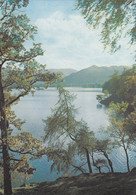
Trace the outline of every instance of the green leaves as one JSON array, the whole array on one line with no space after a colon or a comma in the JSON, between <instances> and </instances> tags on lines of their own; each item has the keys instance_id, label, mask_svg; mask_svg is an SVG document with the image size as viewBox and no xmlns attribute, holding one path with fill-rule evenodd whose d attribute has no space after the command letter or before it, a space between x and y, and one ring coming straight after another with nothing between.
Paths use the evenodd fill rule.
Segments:
<instances>
[{"instance_id":1,"label":"green leaves","mask_svg":"<svg viewBox=\"0 0 136 195\"><path fill-rule=\"evenodd\" d=\"M50 160L54 160L51 169L52 170L56 167L59 172L62 171L67 172L69 169L73 167L75 171L79 170L84 173L84 169L81 167L85 164L84 161L86 161L86 154L88 151L88 157L90 152L94 146L94 134L93 132L89 130L89 128L86 123L82 120L78 121L76 118L77 110L74 105L75 95L71 93L65 89L60 86L57 88L59 94L58 96L59 98L55 108L52 111L51 115L45 120L43 120L45 124L45 133L44 140L48 147L51 147L55 150L50 153L46 153Z\"/></svg>"},{"instance_id":2,"label":"green leaves","mask_svg":"<svg viewBox=\"0 0 136 195\"><path fill-rule=\"evenodd\" d=\"M20 98L28 94L29 93L33 93L35 90L35 85L36 85L38 81L46 83L42 86L46 88L47 87L51 84L55 82L56 82L59 77L59 75L57 74L51 73L45 68L47 67L38 63L34 60L32 60L30 61L21 63L20 66L19 66L12 62L8 63L6 67L2 69L3 81L3 87L5 94L5 99L6 107L7 107L14 103L17 103ZM18 91L13 91L11 90L15 89Z\"/></svg>"},{"instance_id":3,"label":"green leaves","mask_svg":"<svg viewBox=\"0 0 136 195\"><path fill-rule=\"evenodd\" d=\"M85 18L90 26L94 28L100 27L102 29L101 32L101 40L104 45L104 49L105 48L109 47L111 52L116 52L120 47L121 46L119 42L121 37L125 37L125 36L129 37L129 44L133 45L134 44L136 43L136 35L135 26L136 22L135 13L135 3L132 1L127 0L121 1L98 0L92 1L94 0L77 0L77 8L80 9Z\"/></svg>"},{"instance_id":4,"label":"green leaves","mask_svg":"<svg viewBox=\"0 0 136 195\"><path fill-rule=\"evenodd\" d=\"M63 139L68 136L69 138L69 136L74 139L75 135L76 127L78 123L75 118L76 110L74 107L73 103L72 103L75 98L72 94L63 88L59 86L58 89L59 95L59 99L56 105L56 109L52 109L52 115L45 120L44 121L46 125L45 128L45 140L50 140L50 144L52 141L52 137L57 139L63 137Z\"/></svg>"},{"instance_id":5,"label":"green leaves","mask_svg":"<svg viewBox=\"0 0 136 195\"><path fill-rule=\"evenodd\" d=\"M3 156L6 156L3 160L4 164L4 173L5 181L7 181L8 185L5 182L5 190L10 191L10 193L5 192L5 194L11 194L12 192L11 186L10 167L15 171L26 174L32 174L34 170L29 164L29 160L39 158L46 153L46 150L44 149L41 141L35 138L31 134L24 132L19 134L15 136L12 136L13 126L19 130L21 130L21 125L25 122L20 119L16 118L15 113L11 110L11 106L19 101L21 97L35 92L35 84L40 81L40 82L44 82L44 88L46 88L51 84L57 81L57 79L60 79L60 75L58 74L51 73L47 70L45 65L40 64L34 59L38 56L43 55L43 51L40 43L34 43L34 36L37 32L37 27L30 24L30 20L26 15L22 14L19 15L17 10L28 5L29 0L1 0L0 3L0 69L0 117L2 121L0 125L1 133L1 137ZM30 46L27 43L29 40ZM8 150L10 150L10 155L8 151ZM3 147L4 143L6 145Z\"/></svg>"},{"instance_id":6,"label":"green leaves","mask_svg":"<svg viewBox=\"0 0 136 195\"><path fill-rule=\"evenodd\" d=\"M105 82L105 84L103 86L103 90L108 90L110 95L108 97L104 97L101 102L105 104L108 104L113 101L115 103L119 102L120 104L123 101L129 103L127 111L129 113L134 110L133 102L135 101L136 91L136 68L134 64L133 67L129 69L124 71L121 76L116 73L114 74L109 81Z\"/></svg>"}]
</instances>

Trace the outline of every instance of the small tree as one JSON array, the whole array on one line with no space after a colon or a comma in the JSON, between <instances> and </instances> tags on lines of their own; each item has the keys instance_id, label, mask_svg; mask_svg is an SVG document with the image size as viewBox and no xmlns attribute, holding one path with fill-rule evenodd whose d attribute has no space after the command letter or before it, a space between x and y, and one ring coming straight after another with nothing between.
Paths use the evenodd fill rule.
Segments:
<instances>
[{"instance_id":1,"label":"small tree","mask_svg":"<svg viewBox=\"0 0 136 195\"><path fill-rule=\"evenodd\" d=\"M125 130L125 128L126 114L125 114L128 107L128 103L122 102L123 103L118 103L116 104L112 103L110 104L109 113L110 126L109 126L107 131L105 132L108 133L112 140L115 147L122 147L125 153L127 162L127 168L129 173L130 169L129 160L129 155L128 151L131 149L132 141L128 135L128 134Z\"/></svg>"},{"instance_id":2,"label":"small tree","mask_svg":"<svg viewBox=\"0 0 136 195\"><path fill-rule=\"evenodd\" d=\"M65 162L63 157L66 157L65 158L67 165L67 170L72 166L76 168L79 167L82 171L81 166L82 165L78 166L73 163L79 158L75 158L79 155L83 155L86 158L90 174L91 172L92 174L92 168L90 158L90 151L93 144L93 139L94 135L93 132L89 132L89 129L84 121L77 121L75 117L76 117L77 109L76 110L73 104L75 97L75 96L68 91L61 87L58 87L59 95L59 99L58 101L55 109L52 109L52 114L45 120L43 120L46 126L45 127L45 133L44 140L48 145L49 146L54 147L59 149L59 150L63 148L66 152L64 156L62 154L62 159L60 154L59 159L58 158L58 156L54 155L52 159L56 164L58 166L63 163Z\"/></svg>"},{"instance_id":3,"label":"small tree","mask_svg":"<svg viewBox=\"0 0 136 195\"><path fill-rule=\"evenodd\" d=\"M95 140L93 131L90 131L86 123L84 121L79 131L78 133L77 131L77 134L76 143L79 154L84 155L86 158L89 171L89 173L90 173L94 172L92 171L92 167L90 157L90 153L92 153L93 149L95 146Z\"/></svg>"},{"instance_id":4,"label":"small tree","mask_svg":"<svg viewBox=\"0 0 136 195\"><path fill-rule=\"evenodd\" d=\"M105 159L106 157L107 163L108 161L108 165L105 162L104 159L100 159L94 164L100 164L102 163L103 167L105 163L106 166L107 167L108 167L109 164L110 170L113 174L114 171L112 162L109 156L109 152L110 154L112 150L112 144L110 140L108 139L100 140L96 139L95 141L95 145L94 152L99 153L104 156Z\"/></svg>"},{"instance_id":5,"label":"small tree","mask_svg":"<svg viewBox=\"0 0 136 195\"><path fill-rule=\"evenodd\" d=\"M94 168L95 166L97 170L98 168L99 173L102 173L102 168L104 167L108 167L107 162L105 159L99 158L98 157L95 161L94 154L94 153L92 150L91 155Z\"/></svg>"}]
</instances>

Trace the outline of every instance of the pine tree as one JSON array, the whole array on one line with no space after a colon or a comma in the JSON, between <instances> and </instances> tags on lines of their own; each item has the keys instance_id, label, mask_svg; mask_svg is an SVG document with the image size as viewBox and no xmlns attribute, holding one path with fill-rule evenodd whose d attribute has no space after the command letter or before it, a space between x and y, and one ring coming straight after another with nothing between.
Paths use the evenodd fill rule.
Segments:
<instances>
[{"instance_id":1,"label":"pine tree","mask_svg":"<svg viewBox=\"0 0 136 195\"><path fill-rule=\"evenodd\" d=\"M74 94L71 93L67 90L61 87L58 87L59 95L59 99L57 103L55 108L53 109L51 114L47 119L43 120L45 124L45 133L44 140L46 144L50 147L57 149L58 149L58 153L56 149L51 155L51 153L46 155L48 155L50 160L53 160L53 169L56 165L58 167L58 171L67 171L71 168L69 167L73 167L77 170L81 170L79 171L84 172L84 168L81 167L86 164L84 162L79 165L75 164L75 163L79 157L76 156L84 156L85 161L86 160L88 167L90 173L92 173L92 167L90 159L90 152L92 149L94 145L94 132L90 131L87 125L83 120L79 121L76 118L77 110L74 105L73 103L75 98Z\"/></svg>"}]
</instances>

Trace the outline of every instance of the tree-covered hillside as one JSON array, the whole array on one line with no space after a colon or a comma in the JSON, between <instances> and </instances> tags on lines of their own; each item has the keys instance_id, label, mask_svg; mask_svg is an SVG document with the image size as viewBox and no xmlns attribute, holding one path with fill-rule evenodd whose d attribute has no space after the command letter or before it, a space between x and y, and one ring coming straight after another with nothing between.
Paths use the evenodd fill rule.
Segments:
<instances>
[{"instance_id":1,"label":"tree-covered hillside","mask_svg":"<svg viewBox=\"0 0 136 195\"><path fill-rule=\"evenodd\" d=\"M133 67L125 71L120 75L119 75L116 73L112 75L111 79L105 82L103 86L103 92L104 92L108 93L106 98L106 95L104 98L104 95L102 101L100 102L106 105L108 105L112 102L116 103L120 102L119 103L123 102L121 101L128 102L130 107L134 107L133 102L135 101L136 95L136 65L133 65Z\"/></svg>"},{"instance_id":2,"label":"tree-covered hillside","mask_svg":"<svg viewBox=\"0 0 136 195\"><path fill-rule=\"evenodd\" d=\"M104 83L106 81L110 79L111 75L113 75L115 71L119 71L118 72L120 75L123 71L125 66L113 66L109 67L103 66L104 67L99 67L95 65L92 66L88 68L84 69L83 69L66 77L65 78L65 83L64 81L63 86L86 87L101 87Z\"/></svg>"}]
</instances>

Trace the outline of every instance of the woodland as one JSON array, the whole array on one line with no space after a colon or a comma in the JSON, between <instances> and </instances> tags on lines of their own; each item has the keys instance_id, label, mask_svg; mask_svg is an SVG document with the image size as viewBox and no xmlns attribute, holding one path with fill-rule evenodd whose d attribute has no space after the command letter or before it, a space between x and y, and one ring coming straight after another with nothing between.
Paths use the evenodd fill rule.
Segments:
<instances>
[{"instance_id":1,"label":"woodland","mask_svg":"<svg viewBox=\"0 0 136 195\"><path fill-rule=\"evenodd\" d=\"M105 166L109 172L114 172L113 163L110 158L111 152L116 148L122 147L125 153L125 158L128 172L130 172L130 159L129 157L130 151L136 151L135 144L136 146L136 64L119 75L116 71L113 75L110 80L105 82L103 86L103 95L98 95L97 99L100 104L104 104L107 107L110 125L107 129L101 129L101 133L106 135L104 139L98 139L84 120L76 120L77 110L73 103L75 96L67 90L60 86L56 87L59 93L57 105L52 110L51 115L44 119L45 129L45 134L43 140L36 139L30 132L20 132L24 121L19 118L12 109L12 105L19 104L20 98L25 96L30 93L34 94L38 87L34 87L37 82L45 82L44 89L48 88L49 86L62 80L61 74L53 73L46 69L46 65L41 64L36 61L36 57L44 54L40 43L34 42L34 35L37 34L37 27L33 26L27 15L21 13L20 10L29 4L29 0L0 0L0 131L0 161L1 187L3 187L5 195L12 195L12 181L19 176L27 178L34 174L35 169L30 165L30 160L40 159L45 154L52 163L51 170L57 168L58 172L62 172L66 174L75 174L77 171L81 173L92 173L94 166L100 174ZM101 35L101 39L105 49L109 49L112 52L117 52L120 47L119 41L123 35L128 37L130 46L136 44L136 2L132 0L114 1L102 0L95 1L89 0L77 0L77 9L79 9L89 25L94 29L101 25L102 30ZM17 135L13 135L14 127L20 131ZM27 40L32 43L30 49L26 45ZM77 159L80 159L80 163L77 164ZM97 157L99 153L100 158Z\"/></svg>"}]
</instances>

